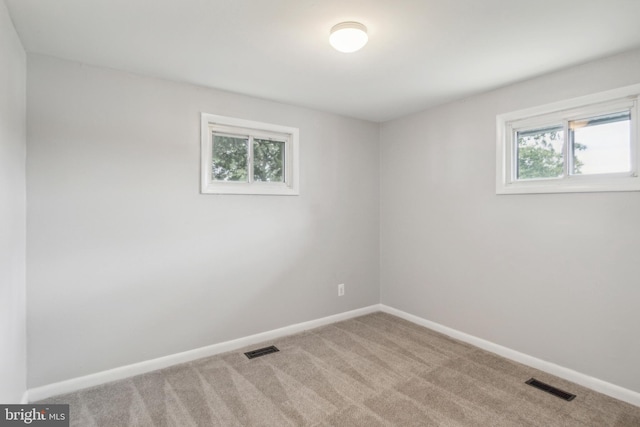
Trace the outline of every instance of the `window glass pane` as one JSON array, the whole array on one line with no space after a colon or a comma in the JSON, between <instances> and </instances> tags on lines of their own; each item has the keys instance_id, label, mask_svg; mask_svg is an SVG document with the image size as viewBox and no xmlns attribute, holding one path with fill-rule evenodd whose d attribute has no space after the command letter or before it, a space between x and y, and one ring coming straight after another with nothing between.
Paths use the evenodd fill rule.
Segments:
<instances>
[{"instance_id":1,"label":"window glass pane","mask_svg":"<svg viewBox=\"0 0 640 427\"><path fill-rule=\"evenodd\" d=\"M240 136L236 137L217 135L213 134L212 179L219 181L242 181L247 182L248 178L248 138Z\"/></svg>"},{"instance_id":2,"label":"window glass pane","mask_svg":"<svg viewBox=\"0 0 640 427\"><path fill-rule=\"evenodd\" d=\"M530 179L553 178L562 177L564 164L562 149L564 136L563 127L559 125L556 126L516 132L517 150L517 171L516 178L520 180Z\"/></svg>"},{"instance_id":3,"label":"window glass pane","mask_svg":"<svg viewBox=\"0 0 640 427\"><path fill-rule=\"evenodd\" d=\"M273 182L284 182L284 168L285 142L254 138L253 151L254 163L253 167L254 181Z\"/></svg>"},{"instance_id":4,"label":"window glass pane","mask_svg":"<svg viewBox=\"0 0 640 427\"><path fill-rule=\"evenodd\" d=\"M631 171L630 145L631 139L631 123L630 112L625 112L594 117L587 119L572 121L569 124L571 134L573 159L572 174L597 174L627 172Z\"/></svg>"}]
</instances>

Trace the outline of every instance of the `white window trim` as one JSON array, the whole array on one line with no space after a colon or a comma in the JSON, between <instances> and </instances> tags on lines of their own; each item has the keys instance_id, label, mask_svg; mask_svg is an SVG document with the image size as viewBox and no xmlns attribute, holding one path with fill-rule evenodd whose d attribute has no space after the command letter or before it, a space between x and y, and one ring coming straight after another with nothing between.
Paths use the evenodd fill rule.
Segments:
<instances>
[{"instance_id":1,"label":"white window trim","mask_svg":"<svg viewBox=\"0 0 640 427\"><path fill-rule=\"evenodd\" d=\"M635 191L640 191L640 179L637 174L640 163L640 135L638 97L640 93L640 84L617 89L554 103L536 107L498 115L496 121L497 131L496 154L496 194L562 193L577 192ZM631 109L631 173L575 176L567 174L560 179L516 180L514 176L514 154L513 127L524 128L548 125L555 118L557 123L566 121L601 112L612 111L619 107ZM565 168L569 168L568 161L565 161Z\"/></svg>"},{"instance_id":2,"label":"white window trim","mask_svg":"<svg viewBox=\"0 0 640 427\"><path fill-rule=\"evenodd\" d=\"M299 195L299 129L291 127L259 122L205 113L201 113L201 194L277 195ZM221 132L239 133L256 137L269 137L276 133L285 143L285 183L265 182L236 182L214 181L211 176L211 164L213 145L212 136L214 131Z\"/></svg>"}]
</instances>

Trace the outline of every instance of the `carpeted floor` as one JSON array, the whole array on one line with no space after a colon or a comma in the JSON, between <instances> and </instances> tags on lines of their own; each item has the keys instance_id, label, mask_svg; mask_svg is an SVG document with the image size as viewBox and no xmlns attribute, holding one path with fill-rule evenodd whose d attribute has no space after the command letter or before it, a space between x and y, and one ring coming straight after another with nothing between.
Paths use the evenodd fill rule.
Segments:
<instances>
[{"instance_id":1,"label":"carpeted floor","mask_svg":"<svg viewBox=\"0 0 640 427\"><path fill-rule=\"evenodd\" d=\"M367 426L640 426L640 408L630 405L452 339L385 313L374 313L266 343L278 347L280 352L249 360L242 353L263 345L207 358L46 400L47 403L70 403L72 426ZM577 395L573 401L567 402L523 383L532 377Z\"/></svg>"}]
</instances>

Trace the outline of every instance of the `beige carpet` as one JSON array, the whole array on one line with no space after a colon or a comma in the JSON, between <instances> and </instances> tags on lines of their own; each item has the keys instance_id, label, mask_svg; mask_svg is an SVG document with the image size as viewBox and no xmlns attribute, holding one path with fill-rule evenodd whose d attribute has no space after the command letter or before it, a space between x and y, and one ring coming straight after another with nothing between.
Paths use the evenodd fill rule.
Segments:
<instances>
[{"instance_id":1,"label":"beige carpet","mask_svg":"<svg viewBox=\"0 0 640 427\"><path fill-rule=\"evenodd\" d=\"M374 313L263 344L278 346L280 352L249 360L242 353L262 345L212 357L46 400L47 403L70 403L72 426L426 426L640 426L640 408L619 401L513 362L384 313ZM524 384L531 376L578 396L572 402L568 402Z\"/></svg>"}]
</instances>

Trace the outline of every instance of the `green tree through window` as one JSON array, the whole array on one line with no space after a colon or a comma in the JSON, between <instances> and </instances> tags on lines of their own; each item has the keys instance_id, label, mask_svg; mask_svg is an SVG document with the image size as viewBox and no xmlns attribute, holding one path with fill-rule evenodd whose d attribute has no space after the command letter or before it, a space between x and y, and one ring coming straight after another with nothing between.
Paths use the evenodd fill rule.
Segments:
<instances>
[{"instance_id":1,"label":"green tree through window","mask_svg":"<svg viewBox=\"0 0 640 427\"><path fill-rule=\"evenodd\" d=\"M248 138L214 135L212 163L212 179L222 181L247 181L248 177Z\"/></svg>"},{"instance_id":2,"label":"green tree through window","mask_svg":"<svg viewBox=\"0 0 640 427\"><path fill-rule=\"evenodd\" d=\"M277 182L284 182L284 167L285 143L281 141L275 141L255 138L253 146L254 156L254 181Z\"/></svg>"},{"instance_id":3,"label":"green tree through window","mask_svg":"<svg viewBox=\"0 0 640 427\"><path fill-rule=\"evenodd\" d=\"M518 162L517 169L517 179L524 179L557 178L562 176L564 172L564 157L562 151L563 131L556 128L554 129L545 129L523 132L518 132L517 141L518 143L517 148L518 152L517 157ZM579 174L583 164L574 156L574 173ZM576 151L580 151L586 148L583 144L574 143L572 148Z\"/></svg>"}]
</instances>

